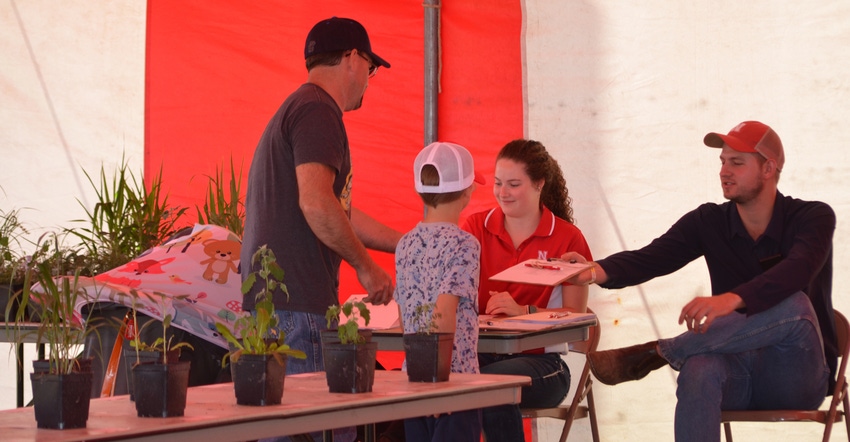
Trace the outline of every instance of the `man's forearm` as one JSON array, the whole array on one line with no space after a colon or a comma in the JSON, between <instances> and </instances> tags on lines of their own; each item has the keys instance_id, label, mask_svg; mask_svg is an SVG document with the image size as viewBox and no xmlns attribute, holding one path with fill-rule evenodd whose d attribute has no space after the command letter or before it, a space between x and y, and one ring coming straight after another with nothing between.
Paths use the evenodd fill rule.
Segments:
<instances>
[{"instance_id":1,"label":"man's forearm","mask_svg":"<svg viewBox=\"0 0 850 442\"><path fill-rule=\"evenodd\" d=\"M353 207L351 214L351 222L354 232L362 243L368 248L394 254L397 243L404 234L383 224L373 218L362 211Z\"/></svg>"},{"instance_id":2,"label":"man's forearm","mask_svg":"<svg viewBox=\"0 0 850 442\"><path fill-rule=\"evenodd\" d=\"M319 240L339 255L344 260L357 270L365 263L371 260L364 245L357 237L348 218L337 201L332 200L328 202L302 206L302 210L309 226Z\"/></svg>"}]
</instances>

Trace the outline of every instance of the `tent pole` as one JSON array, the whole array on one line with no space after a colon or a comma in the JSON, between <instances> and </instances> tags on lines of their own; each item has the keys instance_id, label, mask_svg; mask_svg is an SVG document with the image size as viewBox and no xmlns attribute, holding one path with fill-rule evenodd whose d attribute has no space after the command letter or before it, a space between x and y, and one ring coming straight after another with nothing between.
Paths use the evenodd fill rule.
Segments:
<instances>
[{"instance_id":1,"label":"tent pole","mask_svg":"<svg viewBox=\"0 0 850 442\"><path fill-rule=\"evenodd\" d=\"M440 0L423 0L424 16L424 90L424 146L438 140L437 126L440 59Z\"/></svg>"}]
</instances>

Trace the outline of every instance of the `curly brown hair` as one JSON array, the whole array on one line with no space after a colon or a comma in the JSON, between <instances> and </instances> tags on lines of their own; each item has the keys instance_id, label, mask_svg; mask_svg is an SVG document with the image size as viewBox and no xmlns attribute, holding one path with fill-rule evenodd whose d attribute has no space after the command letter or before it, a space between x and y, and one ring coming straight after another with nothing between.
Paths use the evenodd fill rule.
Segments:
<instances>
[{"instance_id":1,"label":"curly brown hair","mask_svg":"<svg viewBox=\"0 0 850 442\"><path fill-rule=\"evenodd\" d=\"M534 183L543 179L544 183L540 198L541 203L557 216L569 222L574 224L573 211L563 172L555 159L551 157L543 144L535 140L518 139L507 143L499 152L495 160L508 159L525 165L525 172Z\"/></svg>"}]
</instances>

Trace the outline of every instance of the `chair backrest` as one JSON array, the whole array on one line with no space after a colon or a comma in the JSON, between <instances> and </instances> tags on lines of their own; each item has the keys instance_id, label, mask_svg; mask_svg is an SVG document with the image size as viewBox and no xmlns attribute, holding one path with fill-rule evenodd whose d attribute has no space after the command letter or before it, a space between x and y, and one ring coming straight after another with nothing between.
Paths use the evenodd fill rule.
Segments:
<instances>
[{"instance_id":1,"label":"chair backrest","mask_svg":"<svg viewBox=\"0 0 850 442\"><path fill-rule=\"evenodd\" d=\"M846 370L848 362L848 357L850 357L850 323L844 315L837 310L834 310L837 343L839 352L840 361L838 370L836 374L836 384L833 393L834 399L842 391L846 382Z\"/></svg>"}]
</instances>

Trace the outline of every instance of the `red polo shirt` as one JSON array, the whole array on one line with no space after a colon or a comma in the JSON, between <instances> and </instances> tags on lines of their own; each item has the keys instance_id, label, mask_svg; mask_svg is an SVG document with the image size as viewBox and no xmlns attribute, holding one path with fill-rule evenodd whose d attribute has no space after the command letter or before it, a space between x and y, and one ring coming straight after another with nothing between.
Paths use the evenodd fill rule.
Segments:
<instances>
[{"instance_id":1,"label":"red polo shirt","mask_svg":"<svg viewBox=\"0 0 850 442\"><path fill-rule=\"evenodd\" d=\"M569 251L575 251L592 261L591 252L581 231L574 225L556 216L548 209L544 207L540 222L535 232L516 248L504 226L504 213L498 206L488 211L479 212L469 216L464 224L463 229L469 232L477 238L481 246L481 260L479 294L479 313L484 315L491 291L508 291L520 306L532 304L542 308L547 308L554 287L537 285L502 282L489 280L490 276L528 259L538 259L557 258Z\"/></svg>"}]
</instances>

